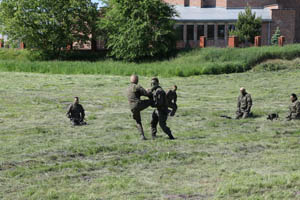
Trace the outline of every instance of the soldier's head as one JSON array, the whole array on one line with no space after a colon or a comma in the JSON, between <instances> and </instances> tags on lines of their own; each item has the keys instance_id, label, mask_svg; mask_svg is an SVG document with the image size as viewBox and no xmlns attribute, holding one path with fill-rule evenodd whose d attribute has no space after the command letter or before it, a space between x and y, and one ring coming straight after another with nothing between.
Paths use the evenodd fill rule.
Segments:
<instances>
[{"instance_id":1,"label":"soldier's head","mask_svg":"<svg viewBox=\"0 0 300 200\"><path fill-rule=\"evenodd\" d=\"M131 75L130 80L131 83L133 83L137 84L139 80L138 76L136 75Z\"/></svg>"},{"instance_id":2,"label":"soldier's head","mask_svg":"<svg viewBox=\"0 0 300 200\"><path fill-rule=\"evenodd\" d=\"M297 101L297 95L293 93L292 93L290 97L290 98L292 102Z\"/></svg>"},{"instance_id":3,"label":"soldier's head","mask_svg":"<svg viewBox=\"0 0 300 200\"><path fill-rule=\"evenodd\" d=\"M246 89L243 87L240 88L240 93L243 95L247 94L246 93Z\"/></svg>"},{"instance_id":4,"label":"soldier's head","mask_svg":"<svg viewBox=\"0 0 300 200\"><path fill-rule=\"evenodd\" d=\"M177 91L177 85L174 85L173 87L173 91Z\"/></svg>"},{"instance_id":5,"label":"soldier's head","mask_svg":"<svg viewBox=\"0 0 300 200\"><path fill-rule=\"evenodd\" d=\"M78 104L79 102L79 97L74 97L74 104Z\"/></svg>"},{"instance_id":6,"label":"soldier's head","mask_svg":"<svg viewBox=\"0 0 300 200\"><path fill-rule=\"evenodd\" d=\"M159 84L159 79L155 77L154 76L151 80L151 86L154 87L158 86Z\"/></svg>"}]
</instances>

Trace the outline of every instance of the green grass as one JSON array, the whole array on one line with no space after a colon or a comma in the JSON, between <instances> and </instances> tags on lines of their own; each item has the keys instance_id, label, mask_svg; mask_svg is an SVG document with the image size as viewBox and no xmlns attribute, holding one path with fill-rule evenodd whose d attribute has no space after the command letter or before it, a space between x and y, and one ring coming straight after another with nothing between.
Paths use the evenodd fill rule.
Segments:
<instances>
[{"instance_id":1,"label":"green grass","mask_svg":"<svg viewBox=\"0 0 300 200\"><path fill-rule=\"evenodd\" d=\"M218 74L242 72L248 71L258 64L269 59L282 59L289 60L300 57L300 44L295 44L282 47L274 46L268 46L257 48L255 47L242 49L238 48L233 49L229 48L215 48L197 49L187 52L181 52L177 57L170 60L141 63L128 63L117 61L113 61L108 59L96 62L70 61L30 61L24 56L16 56L15 60L13 55L17 54L15 50L10 53L6 53L5 50L0 50L0 71L13 72L32 72L56 74L91 74L114 75L130 75L134 73L146 76L155 76L172 77L176 76L183 77L206 74ZM27 50L22 53L28 54ZM18 57L24 58L21 61Z\"/></svg>"},{"instance_id":2,"label":"green grass","mask_svg":"<svg viewBox=\"0 0 300 200\"><path fill-rule=\"evenodd\" d=\"M0 199L10 200L23 199L80 199L84 200L109 199L243 199L300 199L300 147L299 143L300 131L300 122L283 120L288 111L289 95L293 92L300 94L298 85L300 69L292 67L278 71L265 71L260 68L246 73L204 76L161 78L161 85L166 89L176 83L178 87L178 112L175 117L169 118L168 123L177 140L169 141L159 128L157 140L141 141L130 115L126 94L128 83L128 77L95 75L54 75L0 72ZM241 86L246 87L253 97L255 118L244 120L229 120L218 117L222 115L234 116L237 96ZM89 125L75 128L70 126L65 114L68 105L74 96L79 96L85 109ZM150 137L150 119L152 107L141 113L146 135ZM273 122L266 120L266 115L273 112L279 112L280 119ZM150 84L150 77L140 77L141 84L147 88Z\"/></svg>"}]
</instances>

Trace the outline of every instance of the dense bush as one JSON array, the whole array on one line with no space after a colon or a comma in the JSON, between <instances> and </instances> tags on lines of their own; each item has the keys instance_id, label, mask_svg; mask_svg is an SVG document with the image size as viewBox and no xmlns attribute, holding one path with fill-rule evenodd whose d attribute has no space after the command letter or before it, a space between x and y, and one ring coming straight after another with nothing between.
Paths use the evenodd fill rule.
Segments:
<instances>
[{"instance_id":1,"label":"dense bush","mask_svg":"<svg viewBox=\"0 0 300 200\"><path fill-rule=\"evenodd\" d=\"M239 48L215 48L197 49L186 52L179 53L177 57L170 60L142 63L130 63L108 60L104 60L95 62L77 61L31 61L25 56L27 55L26 51L22 51L8 50L6 53L4 49L0 51L0 71L7 71L37 72L42 73L69 74L100 74L129 75L133 73L148 76L163 76L167 77L178 76L185 76L183 77L205 74L218 74L243 72L249 70L256 65L268 59L288 59L288 60L300 57L300 44L295 44L282 47L276 46L254 47L241 49Z\"/></svg>"}]
</instances>

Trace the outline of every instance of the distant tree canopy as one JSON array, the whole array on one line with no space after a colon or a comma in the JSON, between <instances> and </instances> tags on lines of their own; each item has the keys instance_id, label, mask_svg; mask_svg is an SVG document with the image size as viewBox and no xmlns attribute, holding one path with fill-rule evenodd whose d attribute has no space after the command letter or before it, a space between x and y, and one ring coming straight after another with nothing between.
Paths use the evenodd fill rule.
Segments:
<instances>
[{"instance_id":1,"label":"distant tree canopy","mask_svg":"<svg viewBox=\"0 0 300 200\"><path fill-rule=\"evenodd\" d=\"M98 17L97 4L92 2L91 0L0 0L0 29L1 33L6 34L11 41L23 41L27 47L42 50L43 52L55 55L59 55L61 50L75 41L80 41L84 42L90 39L87 37L92 33L96 31L96 24Z\"/></svg>"},{"instance_id":2,"label":"distant tree canopy","mask_svg":"<svg viewBox=\"0 0 300 200\"><path fill-rule=\"evenodd\" d=\"M239 13L238 20L235 25L236 29L231 33L229 34L238 36L240 41L243 42L249 42L254 43L255 36L257 36L261 35L261 31L262 21L261 17L256 17L256 13L252 13L252 11L250 7L249 6L245 8L245 12L243 12Z\"/></svg>"},{"instance_id":3,"label":"distant tree canopy","mask_svg":"<svg viewBox=\"0 0 300 200\"><path fill-rule=\"evenodd\" d=\"M99 29L106 31L107 42L107 46L110 51L110 56L111 56L117 59L129 61L140 61L146 59L155 59L168 57L172 53L176 46L174 26L174 20L171 19L177 14L174 7L167 4L160 0L108 0L105 2L107 6L104 18L99 20Z\"/></svg>"}]
</instances>

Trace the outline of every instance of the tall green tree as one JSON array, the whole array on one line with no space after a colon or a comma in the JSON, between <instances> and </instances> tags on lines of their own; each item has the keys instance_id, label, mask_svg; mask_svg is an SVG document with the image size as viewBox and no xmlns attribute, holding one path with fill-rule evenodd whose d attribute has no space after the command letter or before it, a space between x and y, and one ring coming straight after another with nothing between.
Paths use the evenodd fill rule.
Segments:
<instances>
[{"instance_id":1,"label":"tall green tree","mask_svg":"<svg viewBox=\"0 0 300 200\"><path fill-rule=\"evenodd\" d=\"M92 2L91 0L0 0L0 31L8 36L9 39L13 41L21 41L25 42L27 47L40 50L48 54L59 55L62 49L76 41L86 42L89 38L88 36L94 32L96 32L96 22L98 18L97 4Z\"/></svg>"},{"instance_id":2,"label":"tall green tree","mask_svg":"<svg viewBox=\"0 0 300 200\"><path fill-rule=\"evenodd\" d=\"M281 28L277 27L275 33L272 35L271 42L272 45L277 45L278 43L278 39L281 35L280 29Z\"/></svg>"},{"instance_id":3,"label":"tall green tree","mask_svg":"<svg viewBox=\"0 0 300 200\"><path fill-rule=\"evenodd\" d=\"M110 55L114 58L129 61L140 61L146 59L161 58L168 57L173 52L176 47L174 25L174 21L172 18L177 15L174 7L167 4L160 0L109 0L105 2L107 6L105 13L105 17L101 19L99 25L100 29L105 30L107 37L107 46L110 51Z\"/></svg>"},{"instance_id":4,"label":"tall green tree","mask_svg":"<svg viewBox=\"0 0 300 200\"><path fill-rule=\"evenodd\" d=\"M252 11L250 7L248 5L245 9L245 12L240 12L238 16L238 19L235 25L236 29L232 34L233 34L239 37L239 40L242 42L249 42L254 43L255 36L257 36L261 35L261 31L262 21L261 17L256 17L256 13L252 13Z\"/></svg>"}]
</instances>

